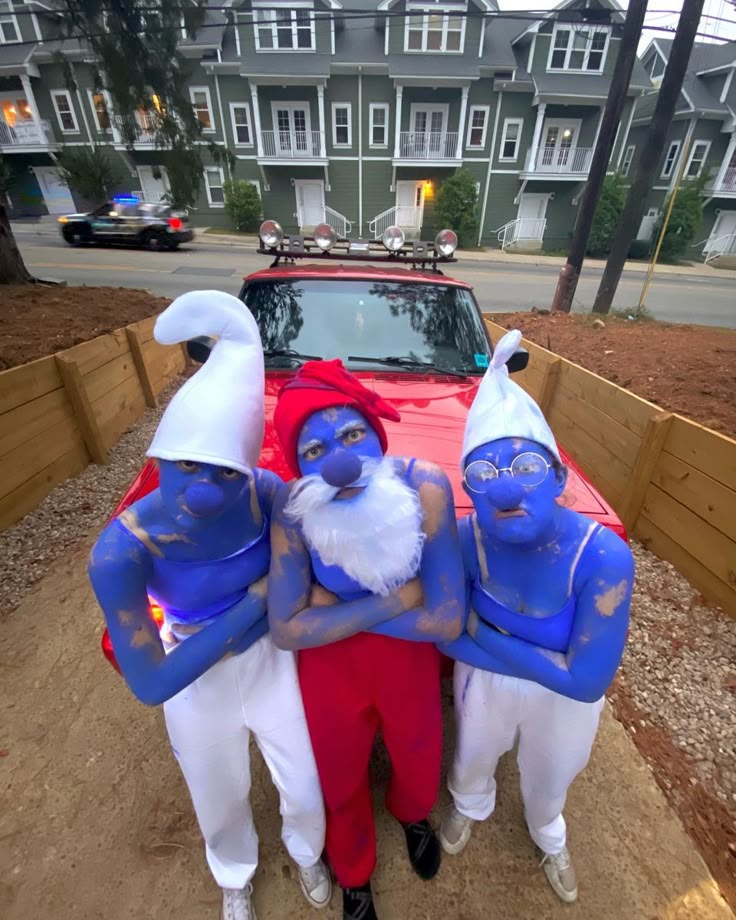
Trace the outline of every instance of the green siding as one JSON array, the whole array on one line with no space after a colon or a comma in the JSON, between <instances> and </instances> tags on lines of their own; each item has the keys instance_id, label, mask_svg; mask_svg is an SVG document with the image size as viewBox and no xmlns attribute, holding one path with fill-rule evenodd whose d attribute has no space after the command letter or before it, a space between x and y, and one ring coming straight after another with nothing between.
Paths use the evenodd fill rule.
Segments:
<instances>
[{"instance_id":1,"label":"green siding","mask_svg":"<svg viewBox=\"0 0 736 920\"><path fill-rule=\"evenodd\" d=\"M358 149L358 122L359 118L358 105L358 81L357 76L332 76L328 81L325 93L326 144L328 156L344 156L357 155ZM349 147L345 146L334 147L333 142L333 111L332 106L336 103L350 104L351 113L351 143Z\"/></svg>"}]
</instances>

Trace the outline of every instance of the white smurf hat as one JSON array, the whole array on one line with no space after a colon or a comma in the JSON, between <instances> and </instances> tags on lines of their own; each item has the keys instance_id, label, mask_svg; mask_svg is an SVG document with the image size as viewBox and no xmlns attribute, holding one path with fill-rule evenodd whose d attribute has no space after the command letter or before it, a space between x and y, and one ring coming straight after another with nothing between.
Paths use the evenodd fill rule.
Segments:
<instances>
[{"instance_id":1,"label":"white smurf hat","mask_svg":"<svg viewBox=\"0 0 736 920\"><path fill-rule=\"evenodd\" d=\"M513 330L506 333L496 345L489 367L482 380L467 416L462 453L462 467L464 468L469 454L479 446L499 439L511 437L531 440L543 445L559 462L560 456L554 436L538 405L521 387L510 379L506 363L518 348L522 336L520 331Z\"/></svg>"},{"instance_id":2,"label":"white smurf hat","mask_svg":"<svg viewBox=\"0 0 736 920\"><path fill-rule=\"evenodd\" d=\"M264 359L258 327L248 308L234 296L220 291L193 291L176 298L157 319L153 337L162 344L171 345L204 335L217 339L206 362L176 393L166 409L147 453L149 457L170 460L189 460L221 466L247 473L255 469L261 450L264 431Z\"/></svg>"}]
</instances>

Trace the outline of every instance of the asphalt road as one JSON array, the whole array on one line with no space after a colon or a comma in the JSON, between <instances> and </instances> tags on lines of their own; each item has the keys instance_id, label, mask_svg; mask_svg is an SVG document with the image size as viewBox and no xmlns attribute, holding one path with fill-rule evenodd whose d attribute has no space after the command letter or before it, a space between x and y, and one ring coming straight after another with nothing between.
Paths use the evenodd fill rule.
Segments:
<instances>
[{"instance_id":1,"label":"asphalt road","mask_svg":"<svg viewBox=\"0 0 736 920\"><path fill-rule=\"evenodd\" d=\"M250 248L224 245L201 236L193 243L173 253L161 253L121 248L73 248L66 245L53 233L30 228L14 228L26 264L38 276L65 280L72 284L103 285L147 288L157 294L172 297L192 289L216 288L237 294L243 275L267 266L268 260ZM650 289L647 306L658 320L673 322L689 322L736 328L736 278L731 272L709 277L658 273ZM471 282L483 311L502 312L548 308L556 285L558 270L556 266L541 266L460 260L452 269L453 276ZM626 272L623 277L614 304L615 308L628 309L637 304L643 281L642 272ZM600 268L585 268L579 284L575 304L576 312L590 310L601 275Z\"/></svg>"}]
</instances>

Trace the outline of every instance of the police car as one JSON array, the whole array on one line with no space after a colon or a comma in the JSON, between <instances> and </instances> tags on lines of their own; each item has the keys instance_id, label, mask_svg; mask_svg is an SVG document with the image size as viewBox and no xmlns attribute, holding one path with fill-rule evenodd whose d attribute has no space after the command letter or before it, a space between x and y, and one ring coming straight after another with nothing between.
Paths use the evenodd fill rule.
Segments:
<instances>
[{"instance_id":1,"label":"police car","mask_svg":"<svg viewBox=\"0 0 736 920\"><path fill-rule=\"evenodd\" d=\"M69 245L92 244L134 245L155 250L176 250L182 242L190 242L194 236L186 210L178 210L165 203L150 203L133 196L120 196L90 212L65 215L58 218L62 237Z\"/></svg>"}]
</instances>

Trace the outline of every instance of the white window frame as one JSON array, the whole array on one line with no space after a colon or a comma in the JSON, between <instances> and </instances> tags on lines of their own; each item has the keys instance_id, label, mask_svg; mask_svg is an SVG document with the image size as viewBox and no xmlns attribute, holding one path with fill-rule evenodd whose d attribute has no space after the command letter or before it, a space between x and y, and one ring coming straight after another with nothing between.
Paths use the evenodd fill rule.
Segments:
<instances>
[{"instance_id":1,"label":"white window frame","mask_svg":"<svg viewBox=\"0 0 736 920\"><path fill-rule=\"evenodd\" d=\"M22 42L23 38L16 15L14 13L13 4L8 0L3 0L0 3L0 45L5 44L13 44ZM3 23L11 23L16 31L17 38L13 39L6 39L3 27ZM7 8L7 12L2 12L3 8Z\"/></svg>"},{"instance_id":2,"label":"white window frame","mask_svg":"<svg viewBox=\"0 0 736 920\"><path fill-rule=\"evenodd\" d=\"M521 147L521 139L523 128L524 118L505 118L504 121L501 142L498 159L499 162L516 162L518 159L519 151ZM503 156L505 144L508 139L508 128L512 125L518 125L519 129L519 133L516 142L515 153L513 157Z\"/></svg>"},{"instance_id":3,"label":"white window frame","mask_svg":"<svg viewBox=\"0 0 736 920\"><path fill-rule=\"evenodd\" d=\"M272 1L265 4L253 3L253 25L256 51L264 53L314 53L316 49L314 4L310 2L300 2L300 0L290 0L287 8L291 15L292 48L279 48L278 43L278 34L276 12ZM308 48L298 47L297 11L309 13L309 21L311 41L311 46ZM260 30L270 28L271 33L272 47L266 48L261 46Z\"/></svg>"},{"instance_id":4,"label":"white window frame","mask_svg":"<svg viewBox=\"0 0 736 920\"><path fill-rule=\"evenodd\" d=\"M332 139L333 147L340 148L347 148L352 147L352 105L348 102L334 102L331 107L332 115ZM346 109L348 114L347 121L347 132L348 138L347 142L337 142L337 131L336 114L338 109Z\"/></svg>"},{"instance_id":5,"label":"white window frame","mask_svg":"<svg viewBox=\"0 0 736 920\"><path fill-rule=\"evenodd\" d=\"M468 118L468 125L466 143L466 149L481 150L485 149L487 138L487 133L490 111L490 106L475 105L470 107ZM480 144L471 144L472 131L478 129L473 127L473 117L476 112L483 112L484 117L483 121L481 141Z\"/></svg>"},{"instance_id":6,"label":"white window frame","mask_svg":"<svg viewBox=\"0 0 736 920\"><path fill-rule=\"evenodd\" d=\"M389 129L390 107L388 103L370 103L369 108L369 146L374 149L387 149L389 144ZM375 125L374 114L377 110L382 110L385 114L385 121L383 126L384 130L384 143L380 144L374 143L374 129Z\"/></svg>"},{"instance_id":7,"label":"white window frame","mask_svg":"<svg viewBox=\"0 0 736 920\"><path fill-rule=\"evenodd\" d=\"M676 168L679 159L681 147L681 141L672 141L668 147L663 163L660 178L667 179L671 178ZM673 146L675 150L669 169L667 167L668 162Z\"/></svg>"},{"instance_id":8,"label":"white window frame","mask_svg":"<svg viewBox=\"0 0 736 920\"><path fill-rule=\"evenodd\" d=\"M663 76L667 63L655 49L649 69L648 74L651 80L660 80ZM654 71L658 61L662 66L661 72L655 76Z\"/></svg>"},{"instance_id":9,"label":"white window frame","mask_svg":"<svg viewBox=\"0 0 736 920\"><path fill-rule=\"evenodd\" d=\"M71 94L67 89L51 89L50 92L52 102L60 129L63 134L72 134L79 133L79 126L75 110L73 104ZM74 123L74 128L65 128L62 119L62 114L57 104L57 96L62 96L66 98L70 114Z\"/></svg>"},{"instance_id":10,"label":"white window frame","mask_svg":"<svg viewBox=\"0 0 736 920\"><path fill-rule=\"evenodd\" d=\"M92 111L93 119L98 133L104 134L108 134L112 133L112 125L113 119L108 102L107 96L104 91L95 92L89 89L87 92L90 107ZM99 115L93 99L95 95L101 96L104 102L110 124L108 128L103 128L99 121Z\"/></svg>"},{"instance_id":11,"label":"white window frame","mask_svg":"<svg viewBox=\"0 0 736 920\"><path fill-rule=\"evenodd\" d=\"M407 4L404 32L404 53L428 53L463 54L466 34L466 16L458 16L458 8L440 5L434 6L416 6ZM443 15L443 23L441 45L439 49L427 49L427 43L429 28L429 15ZM460 49L447 49L447 41L449 21L452 18L459 18L461 23L460 36ZM422 37L421 48L413 49L409 47L409 32L419 30L409 28L410 18L417 18L422 16Z\"/></svg>"},{"instance_id":12,"label":"white window frame","mask_svg":"<svg viewBox=\"0 0 736 920\"><path fill-rule=\"evenodd\" d=\"M586 26L590 33L587 47L584 52L583 65L579 68L570 68L569 63L573 50L575 33L571 23L560 23L554 25L548 54L547 67L547 72L561 72L599 74L604 71L611 38L611 30L607 28L598 26ZM602 52L600 69L589 69L587 65L592 48L593 35L597 32L605 33L606 39ZM571 34L565 53L565 61L562 67L552 67L553 53L562 49L555 49L555 43L556 37L559 31L567 31Z\"/></svg>"},{"instance_id":13,"label":"white window frame","mask_svg":"<svg viewBox=\"0 0 736 920\"><path fill-rule=\"evenodd\" d=\"M224 199L224 181L225 181L223 168L218 166L206 166L204 169L204 182L209 205L213 208L224 208L225 204ZM208 179L209 173L215 171L219 172L220 183L217 187L222 189L223 197L223 201L221 202L212 201L211 191Z\"/></svg>"},{"instance_id":14,"label":"white window frame","mask_svg":"<svg viewBox=\"0 0 736 920\"><path fill-rule=\"evenodd\" d=\"M693 141L689 155L687 165L683 174L683 178L690 179L699 177L702 173L710 151L711 145L711 141L701 139L697 139ZM698 146L705 146L705 151L700 161L700 165L695 175L690 175L690 168L693 162Z\"/></svg>"},{"instance_id":15,"label":"white window frame","mask_svg":"<svg viewBox=\"0 0 736 920\"><path fill-rule=\"evenodd\" d=\"M249 103L244 102L229 102L231 123L233 134L233 142L235 146L250 147L254 147L253 130ZM248 130L249 141L245 142L238 139L237 131L238 125L235 120L235 109L244 109L246 113L246 123Z\"/></svg>"},{"instance_id":16,"label":"white window frame","mask_svg":"<svg viewBox=\"0 0 736 920\"><path fill-rule=\"evenodd\" d=\"M627 145L622 161L621 172L623 176L628 177L635 152L635 145Z\"/></svg>"},{"instance_id":17,"label":"white window frame","mask_svg":"<svg viewBox=\"0 0 736 920\"><path fill-rule=\"evenodd\" d=\"M209 87L205 85L189 86L190 101L194 110L195 116L199 120L195 106L195 93L205 93L207 108L211 127L207 128L202 125L202 132L208 134L212 134L216 133L216 126L210 91Z\"/></svg>"}]
</instances>

